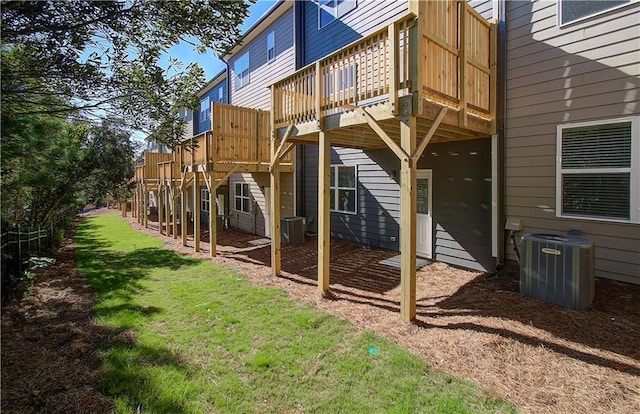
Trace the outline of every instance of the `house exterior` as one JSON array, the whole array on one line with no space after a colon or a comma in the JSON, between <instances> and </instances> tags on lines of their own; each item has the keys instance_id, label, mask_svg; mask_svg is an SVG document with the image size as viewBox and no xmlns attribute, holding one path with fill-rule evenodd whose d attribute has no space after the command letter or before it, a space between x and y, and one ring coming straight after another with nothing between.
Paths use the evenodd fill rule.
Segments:
<instances>
[{"instance_id":1,"label":"house exterior","mask_svg":"<svg viewBox=\"0 0 640 414\"><path fill-rule=\"evenodd\" d=\"M640 29L640 3L636 1L606 2L572 2L560 0L554 2L506 2L506 35L505 211L508 217L521 219L523 232L565 234L571 231L595 242L595 276L640 284Z\"/></svg>"},{"instance_id":2,"label":"house exterior","mask_svg":"<svg viewBox=\"0 0 640 414\"><path fill-rule=\"evenodd\" d=\"M495 246L497 236L492 187L492 137L487 137L451 142L429 144L418 163L420 221L424 223L424 231L420 234L417 252L419 256L479 270L494 271L497 259ZM400 251L400 162L390 149L361 150L334 146L331 150L331 168L337 182L340 177L348 175L349 185L342 190L336 187L334 191L353 196L353 201L344 206L337 197L331 207L331 235L371 246ZM307 65L382 27L395 21L408 12L409 1L390 1L360 0L340 3L344 7L333 10L323 2L304 2L300 15L304 17L300 34L304 59L301 64ZM299 214L307 217L310 231L317 232L318 202L318 146L305 145L299 153L298 164L302 190L298 190L301 206ZM494 12L491 1L473 1L471 5L487 19L491 19Z\"/></svg>"},{"instance_id":3,"label":"house exterior","mask_svg":"<svg viewBox=\"0 0 640 414\"><path fill-rule=\"evenodd\" d=\"M269 85L279 78L295 71L294 8L294 1L281 1L274 4L261 18L245 32L241 40L221 57L227 63L229 75L227 85L229 93L229 103L233 105L269 111L271 104ZM270 207L269 202L271 187L268 173L260 172L234 173L229 179L230 208L228 213L230 225L245 231L270 237L272 233L270 226ZM287 217L296 215L294 200L295 196L294 173L282 173L280 192L282 197L282 205L281 216Z\"/></svg>"}]
</instances>

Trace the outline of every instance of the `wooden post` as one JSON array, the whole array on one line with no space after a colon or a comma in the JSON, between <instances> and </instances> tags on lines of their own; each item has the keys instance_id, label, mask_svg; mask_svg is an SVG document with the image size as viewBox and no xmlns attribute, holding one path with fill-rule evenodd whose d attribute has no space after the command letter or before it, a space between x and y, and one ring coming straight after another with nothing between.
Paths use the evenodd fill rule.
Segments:
<instances>
[{"instance_id":1,"label":"wooden post","mask_svg":"<svg viewBox=\"0 0 640 414\"><path fill-rule=\"evenodd\" d=\"M145 228L148 228L148 205L149 193L143 184L143 192L142 190L143 198L143 224Z\"/></svg>"},{"instance_id":2,"label":"wooden post","mask_svg":"<svg viewBox=\"0 0 640 414\"><path fill-rule=\"evenodd\" d=\"M172 186L172 192L171 196L172 200L173 222L173 238L177 240L178 234L178 207L177 202L178 198L177 189L173 183Z\"/></svg>"},{"instance_id":3,"label":"wooden post","mask_svg":"<svg viewBox=\"0 0 640 414\"><path fill-rule=\"evenodd\" d=\"M136 186L136 197L138 201L136 206L137 210L137 214L136 216L137 222L138 224L142 224L142 209L143 199L141 196L141 183L138 182Z\"/></svg>"},{"instance_id":4,"label":"wooden post","mask_svg":"<svg viewBox=\"0 0 640 414\"><path fill-rule=\"evenodd\" d=\"M318 184L318 289L322 292L328 291L329 287L330 247L330 222L331 218L330 213L330 138L328 134L323 131L319 131L319 138Z\"/></svg>"},{"instance_id":5,"label":"wooden post","mask_svg":"<svg viewBox=\"0 0 640 414\"><path fill-rule=\"evenodd\" d=\"M410 322L415 318L416 312L416 227L417 197L415 189L417 181L416 163L409 160L401 160L400 191L400 217L401 239L400 247L401 255L401 319L405 322ZM401 146L407 153L412 154L416 148L416 116L411 113L410 104L404 100L402 110L403 115L400 123L401 141Z\"/></svg>"},{"instance_id":6,"label":"wooden post","mask_svg":"<svg viewBox=\"0 0 640 414\"><path fill-rule=\"evenodd\" d=\"M399 61L401 58L399 55L399 42L398 29L395 23L393 23L388 26L388 32L390 49L389 60L389 99L391 107L391 113L394 115L398 113L398 101L399 79Z\"/></svg>"},{"instance_id":7,"label":"wooden post","mask_svg":"<svg viewBox=\"0 0 640 414\"><path fill-rule=\"evenodd\" d=\"M171 234L171 215L170 194L170 190L168 185L165 181L164 186L165 216L166 229L165 234L168 238Z\"/></svg>"},{"instance_id":8,"label":"wooden post","mask_svg":"<svg viewBox=\"0 0 640 414\"><path fill-rule=\"evenodd\" d=\"M458 50L458 77L459 111L459 118L458 122L460 127L467 127L467 96L466 73L467 64L466 41L466 26L467 4L466 0L458 0L458 23L459 27Z\"/></svg>"},{"instance_id":9,"label":"wooden post","mask_svg":"<svg viewBox=\"0 0 640 414\"><path fill-rule=\"evenodd\" d=\"M163 194L162 187L163 186L159 185L157 193L158 195L156 202L157 203L158 219L159 229L159 233L162 234L163 230L164 213L163 198Z\"/></svg>"},{"instance_id":10,"label":"wooden post","mask_svg":"<svg viewBox=\"0 0 640 414\"><path fill-rule=\"evenodd\" d=\"M271 153L270 183L271 191L271 267L273 276L279 276L281 272L281 237L280 218L281 210L280 187L280 162L276 155L276 151L279 144L278 140L277 131L275 127L275 115L274 100L273 98L275 91L273 84L271 88L272 98L272 102L270 116L270 122L272 133L270 153Z\"/></svg>"},{"instance_id":11,"label":"wooden post","mask_svg":"<svg viewBox=\"0 0 640 414\"><path fill-rule=\"evenodd\" d=\"M216 256L217 240L217 216L216 197L215 199L216 192L216 188L213 181L215 179L215 175L209 172L205 172L208 176L205 181L212 184L208 186L209 188L209 230L210 252L210 257L212 258Z\"/></svg>"},{"instance_id":12,"label":"wooden post","mask_svg":"<svg viewBox=\"0 0 640 414\"><path fill-rule=\"evenodd\" d=\"M194 165L194 177L193 181L194 197L194 203L192 215L194 223L194 252L199 252L200 248L200 211L201 207L200 203L201 199L200 188L200 172L196 170Z\"/></svg>"},{"instance_id":13,"label":"wooden post","mask_svg":"<svg viewBox=\"0 0 640 414\"><path fill-rule=\"evenodd\" d=\"M188 225L187 220L187 189L183 179L183 184L182 184L180 200L181 204L181 214L180 219L181 227L182 245L187 247L187 229Z\"/></svg>"}]
</instances>

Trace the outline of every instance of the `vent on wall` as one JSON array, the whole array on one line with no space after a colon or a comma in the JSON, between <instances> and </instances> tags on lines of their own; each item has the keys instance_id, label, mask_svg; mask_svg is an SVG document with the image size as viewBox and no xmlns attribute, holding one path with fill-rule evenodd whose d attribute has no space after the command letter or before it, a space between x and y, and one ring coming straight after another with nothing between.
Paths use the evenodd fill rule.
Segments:
<instances>
[{"instance_id":1,"label":"vent on wall","mask_svg":"<svg viewBox=\"0 0 640 414\"><path fill-rule=\"evenodd\" d=\"M594 266L595 261L594 242L580 237L543 234L525 234L522 239L522 258L520 270L520 293L525 296L535 297L544 301L575 309L585 309L591 306L594 295Z\"/></svg>"}]
</instances>

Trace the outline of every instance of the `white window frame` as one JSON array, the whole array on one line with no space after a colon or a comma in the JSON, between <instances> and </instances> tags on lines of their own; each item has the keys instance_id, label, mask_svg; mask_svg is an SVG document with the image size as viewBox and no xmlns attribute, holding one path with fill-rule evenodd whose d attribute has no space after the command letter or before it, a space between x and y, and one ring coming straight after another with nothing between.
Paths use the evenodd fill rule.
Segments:
<instances>
[{"instance_id":1,"label":"white window frame","mask_svg":"<svg viewBox=\"0 0 640 414\"><path fill-rule=\"evenodd\" d=\"M640 117L637 116L633 117L629 117L565 124L557 126L556 155L556 216L562 218L595 221L613 222L622 223L640 223ZM562 169L562 133L563 129L591 126L611 124L631 121L631 168L607 168L575 169ZM630 173L630 216L629 220L623 219L588 216L583 216L563 214L562 209L562 177L567 174L620 173L626 172Z\"/></svg>"},{"instance_id":2,"label":"white window frame","mask_svg":"<svg viewBox=\"0 0 640 414\"><path fill-rule=\"evenodd\" d=\"M357 7L357 0L353 0L353 4L351 6L347 6L345 1L342 4L345 8L339 7L340 3L339 0L317 0L318 8L318 14L317 18L318 24L318 30L328 26L335 21L339 19L353 10ZM321 10L326 10L328 14L332 16L332 19L323 25L321 23ZM334 6L328 7L328 6L331 2ZM327 11L331 9L331 12Z\"/></svg>"},{"instance_id":3,"label":"white window frame","mask_svg":"<svg viewBox=\"0 0 640 414\"><path fill-rule=\"evenodd\" d=\"M209 193L208 189L202 187L201 192L201 211L209 212L210 210L210 206Z\"/></svg>"},{"instance_id":4,"label":"white window frame","mask_svg":"<svg viewBox=\"0 0 640 414\"><path fill-rule=\"evenodd\" d=\"M250 83L249 62L250 62L249 55L248 51L243 54L234 62L235 82L235 89L237 90L249 84Z\"/></svg>"},{"instance_id":5,"label":"white window frame","mask_svg":"<svg viewBox=\"0 0 640 414\"><path fill-rule=\"evenodd\" d=\"M203 123L209 121L210 111L211 105L209 96L206 96L200 100L200 123ZM206 101L206 106L203 110L203 105Z\"/></svg>"},{"instance_id":6,"label":"white window frame","mask_svg":"<svg viewBox=\"0 0 640 414\"><path fill-rule=\"evenodd\" d=\"M563 0L559 0L556 2L557 22L558 27L562 27L570 25L584 21L609 12L629 6L631 4L636 3L640 0L630 0L629 2L598 11L589 15L584 16L573 20L567 21L563 21L563 15L562 6Z\"/></svg>"},{"instance_id":7,"label":"white window frame","mask_svg":"<svg viewBox=\"0 0 640 414\"><path fill-rule=\"evenodd\" d=\"M275 60L276 56L275 41L275 31L271 31L267 36L267 62L271 62ZM271 51L272 55L269 55Z\"/></svg>"},{"instance_id":8,"label":"white window frame","mask_svg":"<svg viewBox=\"0 0 640 414\"><path fill-rule=\"evenodd\" d=\"M234 201L233 205L234 211L245 214L249 214L251 210L251 199L249 185L248 183L240 182L236 182L234 185ZM242 200L247 200L247 211L237 209L237 200L241 200L241 207L243 205ZM242 193L238 194L237 190L239 184L241 188L241 192Z\"/></svg>"},{"instance_id":9,"label":"white window frame","mask_svg":"<svg viewBox=\"0 0 640 414\"><path fill-rule=\"evenodd\" d=\"M332 212L345 214L356 215L358 211L358 170L357 165L334 164L330 166L330 174L333 174L334 180L334 186L330 186L330 191L333 190L334 192L334 203L330 207L330 211ZM355 199L354 202L354 211L349 211L339 209L339 199L338 194L339 190L353 190ZM338 173L340 168L353 168L354 172L354 181L355 187L340 187L338 179L339 175Z\"/></svg>"}]
</instances>

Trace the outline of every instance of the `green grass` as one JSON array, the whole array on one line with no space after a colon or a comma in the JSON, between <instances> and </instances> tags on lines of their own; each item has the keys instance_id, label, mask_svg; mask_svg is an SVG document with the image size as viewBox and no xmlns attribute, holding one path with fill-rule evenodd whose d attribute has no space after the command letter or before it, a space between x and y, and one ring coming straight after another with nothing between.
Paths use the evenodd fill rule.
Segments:
<instances>
[{"instance_id":1,"label":"green grass","mask_svg":"<svg viewBox=\"0 0 640 414\"><path fill-rule=\"evenodd\" d=\"M103 364L102 392L115 398L116 412L130 413L138 407L149 413L268 413L313 412L321 413L514 412L514 408L468 383L429 369L420 358L370 332L359 333L346 322L288 298L283 291L254 286L234 270L204 261L195 260L164 249L161 241L134 231L114 213L90 218L80 223L76 236L78 265L97 295L94 306L97 323L106 330L104 345L99 351ZM370 347L378 348L377 356L367 352Z\"/></svg>"}]
</instances>

